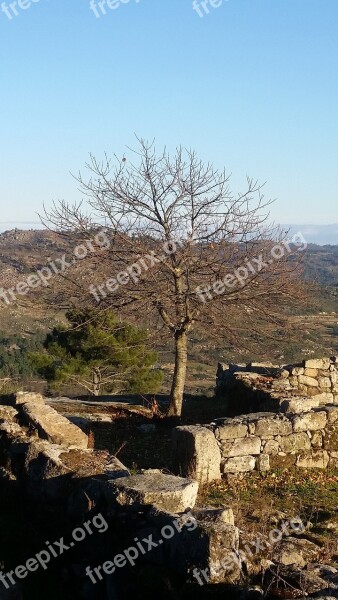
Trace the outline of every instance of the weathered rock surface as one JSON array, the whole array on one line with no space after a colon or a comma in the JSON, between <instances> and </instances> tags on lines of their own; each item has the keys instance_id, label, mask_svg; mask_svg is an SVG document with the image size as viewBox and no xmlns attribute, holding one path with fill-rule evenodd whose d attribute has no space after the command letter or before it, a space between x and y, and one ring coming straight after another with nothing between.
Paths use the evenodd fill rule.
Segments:
<instances>
[{"instance_id":1,"label":"weathered rock surface","mask_svg":"<svg viewBox=\"0 0 338 600\"><path fill-rule=\"evenodd\" d=\"M192 509L195 505L198 491L198 482L170 475L158 474L144 474L116 479L107 483L110 491L120 505L152 505L169 512L183 512L188 509Z\"/></svg>"},{"instance_id":2,"label":"weathered rock surface","mask_svg":"<svg viewBox=\"0 0 338 600\"><path fill-rule=\"evenodd\" d=\"M309 398L296 398L284 401L281 406L281 410L285 413L289 413L294 414L304 413L310 411L314 408L319 407L320 403L320 399L316 396Z\"/></svg>"},{"instance_id":3,"label":"weathered rock surface","mask_svg":"<svg viewBox=\"0 0 338 600\"><path fill-rule=\"evenodd\" d=\"M263 416L257 415L257 421L255 424L255 435L260 436L264 439L268 438L269 436L284 435L288 435L292 433L292 425L288 419L281 415L269 415ZM252 416L252 422L256 422L253 414Z\"/></svg>"},{"instance_id":4,"label":"weathered rock surface","mask_svg":"<svg viewBox=\"0 0 338 600\"><path fill-rule=\"evenodd\" d=\"M222 467L223 473L240 473L249 472L255 469L256 462L254 457L250 456L240 456L238 457L230 458L223 463Z\"/></svg>"},{"instance_id":5,"label":"weathered rock surface","mask_svg":"<svg viewBox=\"0 0 338 600\"><path fill-rule=\"evenodd\" d=\"M214 435L213 431L205 427L196 426L174 427L173 434L173 448L175 468L177 472L185 477L190 477L200 483L207 483L221 478L220 464L221 462L221 453Z\"/></svg>"},{"instance_id":6,"label":"weathered rock surface","mask_svg":"<svg viewBox=\"0 0 338 600\"><path fill-rule=\"evenodd\" d=\"M0 405L0 422L4 420L7 421L11 421L15 420L18 414L17 410L13 407L9 406Z\"/></svg>"},{"instance_id":7,"label":"weathered rock surface","mask_svg":"<svg viewBox=\"0 0 338 600\"><path fill-rule=\"evenodd\" d=\"M248 431L248 427L245 423L241 423L235 424L237 423L229 421L230 422L224 424L218 428L217 432L217 436L221 441L231 439L239 438L243 438L247 435Z\"/></svg>"},{"instance_id":8,"label":"weathered rock surface","mask_svg":"<svg viewBox=\"0 0 338 600\"><path fill-rule=\"evenodd\" d=\"M324 469L328 466L329 460L329 454L324 450L313 450L310 452L306 452L302 453L297 457L296 466L304 468L315 468Z\"/></svg>"},{"instance_id":9,"label":"weathered rock surface","mask_svg":"<svg viewBox=\"0 0 338 600\"><path fill-rule=\"evenodd\" d=\"M44 398L40 393L30 392L19 391L14 394L14 401L15 405L20 405L24 404L28 402L34 404L43 404L45 403Z\"/></svg>"},{"instance_id":10,"label":"weathered rock surface","mask_svg":"<svg viewBox=\"0 0 338 600\"><path fill-rule=\"evenodd\" d=\"M322 411L317 412L305 413L304 414L298 415L294 418L293 427L295 432L310 431L320 430L325 428L327 421L327 417L326 412Z\"/></svg>"},{"instance_id":11,"label":"weathered rock surface","mask_svg":"<svg viewBox=\"0 0 338 600\"><path fill-rule=\"evenodd\" d=\"M225 456L232 457L254 455L259 455L261 451L261 442L260 438L253 436L245 438L234 440L229 451L225 453Z\"/></svg>"},{"instance_id":12,"label":"weathered rock surface","mask_svg":"<svg viewBox=\"0 0 338 600\"><path fill-rule=\"evenodd\" d=\"M52 408L44 404L25 403L22 407L22 414L27 423L35 427L38 431L40 436L55 444L70 448L86 449L88 446L88 439L87 435Z\"/></svg>"},{"instance_id":13,"label":"weathered rock surface","mask_svg":"<svg viewBox=\"0 0 338 600\"><path fill-rule=\"evenodd\" d=\"M321 553L320 547L304 538L289 537L282 540L275 549L276 562L286 566L295 565L299 567L303 567L308 563L314 562L320 557Z\"/></svg>"},{"instance_id":14,"label":"weathered rock surface","mask_svg":"<svg viewBox=\"0 0 338 600\"><path fill-rule=\"evenodd\" d=\"M311 446L311 442L308 436L304 431L299 433L291 434L290 436L282 437L280 441L280 447L281 451L287 453L291 453L303 450L310 450Z\"/></svg>"}]
</instances>

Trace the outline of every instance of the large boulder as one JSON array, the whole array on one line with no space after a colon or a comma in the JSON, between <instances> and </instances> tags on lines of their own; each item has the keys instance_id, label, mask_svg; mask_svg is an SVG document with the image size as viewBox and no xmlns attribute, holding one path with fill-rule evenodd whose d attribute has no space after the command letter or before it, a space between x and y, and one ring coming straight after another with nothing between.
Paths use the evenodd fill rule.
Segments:
<instances>
[{"instance_id":1,"label":"large boulder","mask_svg":"<svg viewBox=\"0 0 338 600\"><path fill-rule=\"evenodd\" d=\"M221 465L221 454L213 431L205 427L199 426L184 426L173 429L173 446L175 470L183 476L192 478L200 483L207 483L221 478L220 463Z\"/></svg>"},{"instance_id":2,"label":"large boulder","mask_svg":"<svg viewBox=\"0 0 338 600\"><path fill-rule=\"evenodd\" d=\"M198 483L195 481L161 473L136 475L120 478L107 482L108 490L120 506L145 505L151 505L163 510L174 513L183 512L194 507L196 501L198 490Z\"/></svg>"}]
</instances>

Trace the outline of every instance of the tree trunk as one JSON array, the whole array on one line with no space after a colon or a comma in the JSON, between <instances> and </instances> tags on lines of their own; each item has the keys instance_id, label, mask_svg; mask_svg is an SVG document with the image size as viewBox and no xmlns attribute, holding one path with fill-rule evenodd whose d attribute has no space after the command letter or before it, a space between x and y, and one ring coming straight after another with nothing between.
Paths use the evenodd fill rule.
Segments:
<instances>
[{"instance_id":1,"label":"tree trunk","mask_svg":"<svg viewBox=\"0 0 338 600\"><path fill-rule=\"evenodd\" d=\"M98 396L100 395L101 385L101 374L99 369L93 369L93 392L94 396Z\"/></svg>"},{"instance_id":2,"label":"tree trunk","mask_svg":"<svg viewBox=\"0 0 338 600\"><path fill-rule=\"evenodd\" d=\"M172 417L180 417L182 412L183 402L183 396L186 378L187 360L187 333L185 332L178 332L175 336L175 366L173 379L170 396L170 401L167 416Z\"/></svg>"}]
</instances>

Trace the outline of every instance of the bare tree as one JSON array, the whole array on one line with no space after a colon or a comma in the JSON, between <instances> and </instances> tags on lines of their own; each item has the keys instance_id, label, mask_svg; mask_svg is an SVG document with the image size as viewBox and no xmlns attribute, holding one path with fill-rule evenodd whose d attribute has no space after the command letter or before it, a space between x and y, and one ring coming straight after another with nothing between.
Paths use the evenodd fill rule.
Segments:
<instances>
[{"instance_id":1,"label":"bare tree","mask_svg":"<svg viewBox=\"0 0 338 600\"><path fill-rule=\"evenodd\" d=\"M92 156L86 167L90 172L89 178L79 175L77 179L86 199L79 204L71 205L63 201L55 204L45 215L45 222L61 231L82 234L104 225L112 241L108 252L100 253L97 261L87 273L93 284L81 293L82 302L90 297L101 308L109 307L135 322L146 321L153 332L163 328L174 341L175 363L168 416L181 416L187 365L189 333L195 328L205 328L212 335L232 335L235 328L250 328L260 336L269 321L276 326L281 323L282 307L304 295L299 279L300 247L290 243L279 229L268 224L270 202L264 200L261 185L248 177L245 191L236 195L231 192L228 175L199 160L195 152L178 148L173 157L165 150L158 155L153 144L140 140L135 162L129 163L125 157L98 161ZM107 281L107 263L111 275Z\"/></svg>"}]
</instances>

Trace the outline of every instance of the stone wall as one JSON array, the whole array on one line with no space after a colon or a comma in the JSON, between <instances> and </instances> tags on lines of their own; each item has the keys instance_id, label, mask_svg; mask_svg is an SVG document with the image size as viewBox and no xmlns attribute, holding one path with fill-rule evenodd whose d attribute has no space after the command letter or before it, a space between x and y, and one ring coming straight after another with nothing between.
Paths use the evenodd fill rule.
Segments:
<instances>
[{"instance_id":1,"label":"stone wall","mask_svg":"<svg viewBox=\"0 0 338 600\"><path fill-rule=\"evenodd\" d=\"M217 375L218 392L226 394L229 401L229 412L238 416L219 419L208 425L175 428L173 435L174 459L177 470L183 475L188 474L203 483L219 479L222 475L246 473L256 470L265 472L272 468L324 468L338 466L338 387L337 382L338 358L307 360L301 365L274 366L270 364L252 363L248 365L219 365ZM255 411L238 415L243 406Z\"/></svg>"},{"instance_id":2,"label":"stone wall","mask_svg":"<svg viewBox=\"0 0 338 600\"><path fill-rule=\"evenodd\" d=\"M44 518L48 524L50 537L51 521L55 523L55 539L59 539L64 532L81 525L95 513L102 513L109 525L107 537L88 541L82 554L80 543L77 555L69 555L69 562L62 564L62 581L71 580L79 598L86 600L111 600L115 597L115 584L125 592L117 597L138 597L139 581L144 578L153 583L157 597L163 597L164 591L155 587L163 580L180 579L182 586L190 577L191 567L210 571L210 582L240 580L240 570L237 565L230 571L220 562L228 553L238 551L239 535L231 508L207 509L195 507L199 485L195 480L162 473L156 469L134 475L115 457L106 452L88 448L88 437L84 432L45 403L45 399L40 394L18 393L10 399L10 405L0 405L0 495L14 489L13 501L17 498L31 506L30 518L37 512L37 520L44 536ZM160 541L160 550L141 554L141 559L135 566L120 570L113 585L110 577L99 586L91 586L85 572L86 566L104 563L147 536ZM177 532L174 536L160 538L165 527ZM2 587L0 582L0 598L12 599ZM60 597L68 597L66 586Z\"/></svg>"},{"instance_id":3,"label":"stone wall","mask_svg":"<svg viewBox=\"0 0 338 600\"><path fill-rule=\"evenodd\" d=\"M307 400L311 407L329 404L338 404L338 357L309 359L297 364L277 366L271 363L227 364L219 363L216 378L216 393L228 397L228 414L233 416L243 413L259 411L277 411L281 410L283 402L291 398L300 397Z\"/></svg>"}]
</instances>

